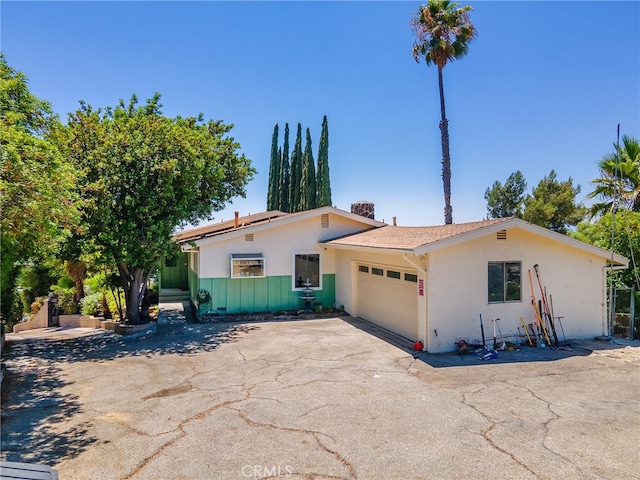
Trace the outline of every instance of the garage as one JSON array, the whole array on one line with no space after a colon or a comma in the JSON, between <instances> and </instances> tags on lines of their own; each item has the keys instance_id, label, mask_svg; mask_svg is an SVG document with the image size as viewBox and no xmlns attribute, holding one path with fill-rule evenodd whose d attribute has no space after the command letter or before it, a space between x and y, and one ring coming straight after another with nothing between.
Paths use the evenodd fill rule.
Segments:
<instances>
[{"instance_id":1,"label":"garage","mask_svg":"<svg viewBox=\"0 0 640 480\"><path fill-rule=\"evenodd\" d=\"M417 339L417 275L415 271L360 262L357 266L357 309L359 317L369 321L412 340Z\"/></svg>"}]
</instances>

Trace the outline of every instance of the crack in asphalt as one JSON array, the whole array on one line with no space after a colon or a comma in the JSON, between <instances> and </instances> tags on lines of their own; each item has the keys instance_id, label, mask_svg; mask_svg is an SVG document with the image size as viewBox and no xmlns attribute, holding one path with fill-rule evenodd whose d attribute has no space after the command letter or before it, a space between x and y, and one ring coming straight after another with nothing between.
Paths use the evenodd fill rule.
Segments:
<instances>
[{"instance_id":1,"label":"crack in asphalt","mask_svg":"<svg viewBox=\"0 0 640 480\"><path fill-rule=\"evenodd\" d=\"M491 433L497 424L491 417L476 406L467 398L467 393L462 393L462 403L475 411L489 423L489 427L480 433L482 436L491 447L512 459L512 461L532 475L537 478L539 477L535 472L513 454L509 451L495 443L491 437ZM474 395L490 387L486 384L482 384L480 388L468 394L470 395Z\"/></svg>"},{"instance_id":2,"label":"crack in asphalt","mask_svg":"<svg viewBox=\"0 0 640 480\"><path fill-rule=\"evenodd\" d=\"M228 408L236 411L241 419L249 426L269 428L280 431L300 433L313 437L321 450L335 457L349 472L349 479L357 479L353 465L343 456L338 452L330 448L321 441L319 436L323 436L328 438L333 442L337 441L331 435L315 430L300 429L291 427L280 426L264 422L257 422L249 419L243 410L229 406ZM328 478L345 479L345 477L341 477L329 476L325 474L307 473L301 474L312 478L316 476L322 476Z\"/></svg>"}]
</instances>

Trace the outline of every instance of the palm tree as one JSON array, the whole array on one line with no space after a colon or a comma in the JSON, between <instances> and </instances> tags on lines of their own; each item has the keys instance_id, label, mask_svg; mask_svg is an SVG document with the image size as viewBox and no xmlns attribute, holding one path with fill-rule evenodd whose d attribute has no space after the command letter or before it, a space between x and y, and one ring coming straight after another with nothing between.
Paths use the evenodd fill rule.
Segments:
<instances>
[{"instance_id":1,"label":"palm tree","mask_svg":"<svg viewBox=\"0 0 640 480\"><path fill-rule=\"evenodd\" d=\"M601 177L591 180L595 187L594 191L589 194L587 199L598 197L603 200L592 205L591 210L591 217L613 211L615 198L615 207L640 212L640 145L637 138L623 135L622 140L622 146L614 145L615 151L602 157L598 165Z\"/></svg>"},{"instance_id":2,"label":"palm tree","mask_svg":"<svg viewBox=\"0 0 640 480\"><path fill-rule=\"evenodd\" d=\"M448 0L429 0L428 4L421 6L415 17L411 20L411 26L416 36L413 48L414 59L418 62L423 57L427 65L436 64L438 71L441 117L439 126L441 133L442 157L442 172L445 206L445 224L453 223L451 200L451 171L449 147L448 121L446 117L442 71L447 62L462 58L467 54L470 41L476 36L476 30L470 21L469 12L473 7L467 6L458 8L458 4L452 3Z\"/></svg>"}]
</instances>

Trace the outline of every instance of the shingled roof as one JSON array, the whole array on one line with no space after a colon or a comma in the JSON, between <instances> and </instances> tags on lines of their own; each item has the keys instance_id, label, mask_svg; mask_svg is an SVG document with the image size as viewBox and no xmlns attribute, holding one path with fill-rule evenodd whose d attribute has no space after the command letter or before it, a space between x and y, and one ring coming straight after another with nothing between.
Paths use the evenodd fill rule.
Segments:
<instances>
[{"instance_id":1,"label":"shingled roof","mask_svg":"<svg viewBox=\"0 0 640 480\"><path fill-rule=\"evenodd\" d=\"M413 250L418 247L499 224L510 220L510 218L502 218L489 220L456 224L432 226L385 226L346 236L326 241L325 244L334 246L380 248L402 250Z\"/></svg>"}]
</instances>

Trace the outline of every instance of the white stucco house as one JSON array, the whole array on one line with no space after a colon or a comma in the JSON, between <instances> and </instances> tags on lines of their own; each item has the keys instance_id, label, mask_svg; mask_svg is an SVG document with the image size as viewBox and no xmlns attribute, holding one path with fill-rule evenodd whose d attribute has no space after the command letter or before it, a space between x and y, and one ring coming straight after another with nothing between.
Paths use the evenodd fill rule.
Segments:
<instances>
[{"instance_id":1,"label":"white stucco house","mask_svg":"<svg viewBox=\"0 0 640 480\"><path fill-rule=\"evenodd\" d=\"M198 292L205 291L208 296L207 308L212 312L234 313L302 309L304 288L313 290L312 307L341 307L352 316L364 319L413 341L422 340L425 350L434 353L454 350L456 340L463 338L473 341L481 338L479 315L484 315L486 333L492 318L499 318L502 333L516 332L523 316L527 324L533 321L529 273L531 269L536 299L542 298L533 265L538 265L541 282L553 300L555 315L563 317L562 324L566 338L588 338L604 334L606 326L606 277L609 266L625 267L628 261L624 257L514 218L498 219L450 225L411 227L389 225L358 214L358 207L348 212L330 206L299 213L267 212L181 232L175 237L188 257L189 290L194 302L198 303Z\"/></svg>"}]
</instances>

